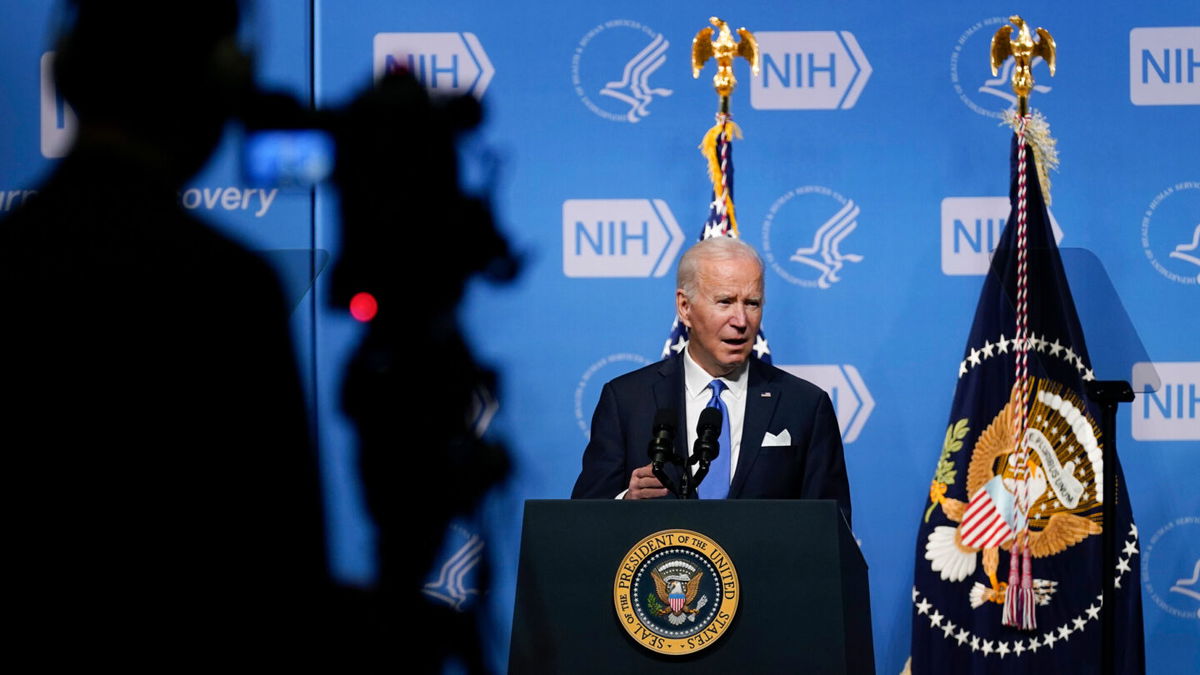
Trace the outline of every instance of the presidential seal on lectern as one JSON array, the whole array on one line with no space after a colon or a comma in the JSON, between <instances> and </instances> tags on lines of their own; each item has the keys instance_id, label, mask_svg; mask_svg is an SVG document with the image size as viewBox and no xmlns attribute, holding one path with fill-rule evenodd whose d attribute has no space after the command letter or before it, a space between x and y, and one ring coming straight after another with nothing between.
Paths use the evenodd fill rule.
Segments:
<instances>
[{"instance_id":1,"label":"presidential seal on lectern","mask_svg":"<svg viewBox=\"0 0 1200 675\"><path fill-rule=\"evenodd\" d=\"M726 551L706 535L689 530L672 529L657 532L646 537L631 548L621 561L614 582L614 605L621 624L629 635L641 646L661 654L681 655L694 653L711 645L725 634L732 622L740 599L740 589L736 570Z\"/></svg>"}]
</instances>

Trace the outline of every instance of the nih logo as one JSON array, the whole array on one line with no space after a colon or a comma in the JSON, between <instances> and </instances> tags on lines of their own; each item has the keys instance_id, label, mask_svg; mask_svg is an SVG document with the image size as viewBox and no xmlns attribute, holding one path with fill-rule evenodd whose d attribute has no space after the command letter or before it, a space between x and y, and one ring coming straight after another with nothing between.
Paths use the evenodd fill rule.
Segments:
<instances>
[{"instance_id":1,"label":"nih logo","mask_svg":"<svg viewBox=\"0 0 1200 675\"><path fill-rule=\"evenodd\" d=\"M563 271L567 277L660 277L666 274L683 242L683 235L666 203L658 199L598 199L594 200L566 200L563 205Z\"/></svg>"},{"instance_id":2,"label":"nih logo","mask_svg":"<svg viewBox=\"0 0 1200 675\"><path fill-rule=\"evenodd\" d=\"M857 369L852 365L782 365L777 367L791 374L809 381L824 390L831 398L842 434L843 441L848 444L856 440L875 406L875 402Z\"/></svg>"},{"instance_id":3,"label":"nih logo","mask_svg":"<svg viewBox=\"0 0 1200 675\"><path fill-rule=\"evenodd\" d=\"M494 74L494 69L477 37L472 33L378 33L373 37L374 75L377 81L386 74L400 70L410 71L431 93L456 94L471 94L477 98L482 97Z\"/></svg>"},{"instance_id":4,"label":"nih logo","mask_svg":"<svg viewBox=\"0 0 1200 675\"><path fill-rule=\"evenodd\" d=\"M1200 440L1200 362L1140 362L1134 364L1132 372L1133 389L1138 395L1132 405L1132 437L1137 440L1153 441Z\"/></svg>"},{"instance_id":5,"label":"nih logo","mask_svg":"<svg viewBox=\"0 0 1200 675\"><path fill-rule=\"evenodd\" d=\"M762 55L761 73L751 81L751 106L756 109L783 110L812 109L848 109L854 106L873 70L852 33L845 31L801 31L779 32L762 31L754 34Z\"/></svg>"},{"instance_id":6,"label":"nih logo","mask_svg":"<svg viewBox=\"0 0 1200 675\"><path fill-rule=\"evenodd\" d=\"M943 199L941 206L941 264L944 275L986 275L989 269L991 257L998 243L1011 209L1009 197L952 197ZM1051 212L1050 219L1056 243L1060 243L1063 237L1062 231Z\"/></svg>"},{"instance_id":7,"label":"nih logo","mask_svg":"<svg viewBox=\"0 0 1200 675\"><path fill-rule=\"evenodd\" d=\"M53 77L54 52L47 52L42 55L40 63L40 151L44 158L60 158L66 155L74 139L77 130L78 122L74 112L57 89Z\"/></svg>"},{"instance_id":8,"label":"nih logo","mask_svg":"<svg viewBox=\"0 0 1200 675\"><path fill-rule=\"evenodd\" d=\"M1130 32L1129 69L1131 102L1135 105L1191 105L1200 104L1200 27L1133 28Z\"/></svg>"}]
</instances>

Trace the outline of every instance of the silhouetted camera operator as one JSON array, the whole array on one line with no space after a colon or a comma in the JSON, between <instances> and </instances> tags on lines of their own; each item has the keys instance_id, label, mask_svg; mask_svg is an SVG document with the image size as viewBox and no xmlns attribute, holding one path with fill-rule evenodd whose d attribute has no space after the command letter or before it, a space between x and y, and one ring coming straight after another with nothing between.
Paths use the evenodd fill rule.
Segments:
<instances>
[{"instance_id":1,"label":"silhouetted camera operator","mask_svg":"<svg viewBox=\"0 0 1200 675\"><path fill-rule=\"evenodd\" d=\"M79 118L77 141L33 199L0 226L0 303L8 319L0 355L6 401L0 420L6 439L5 493L8 521L6 609L16 628L8 643L45 664L119 664L133 670L217 662L262 663L302 659L314 649L326 576L319 489L289 334L288 313L277 280L265 263L181 209L177 191L206 161L250 86L250 63L236 41L240 7L231 0L196 3L194 11L151 0L82 0L70 4L75 18L57 45L56 84Z\"/></svg>"},{"instance_id":2,"label":"silhouetted camera operator","mask_svg":"<svg viewBox=\"0 0 1200 675\"><path fill-rule=\"evenodd\" d=\"M480 123L482 110L472 97L432 101L418 82L406 73L388 77L350 104L338 126L337 185L341 195L343 250L333 274L333 302L344 308L356 294L369 293L379 308L351 362L343 393L343 406L360 433L360 468L369 510L378 527L381 582L376 626L384 643L403 647L405 668L436 671L447 653L456 652L474 670L482 670L474 618L426 603L419 593L453 517L469 511L508 470L506 451L477 437L468 416L478 388L494 386L492 374L476 362L461 334L455 312L468 279L482 272L499 279L511 278L517 267L484 202L467 196L460 190L455 138Z\"/></svg>"}]
</instances>

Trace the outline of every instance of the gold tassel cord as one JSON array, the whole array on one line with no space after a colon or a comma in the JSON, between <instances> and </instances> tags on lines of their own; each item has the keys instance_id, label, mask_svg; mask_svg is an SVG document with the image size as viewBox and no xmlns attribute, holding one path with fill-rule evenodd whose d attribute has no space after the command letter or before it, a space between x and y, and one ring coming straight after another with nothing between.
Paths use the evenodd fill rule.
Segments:
<instances>
[{"instance_id":1,"label":"gold tassel cord","mask_svg":"<svg viewBox=\"0 0 1200 675\"><path fill-rule=\"evenodd\" d=\"M732 234L737 237L739 231L736 221L732 196L726 188L720 160L717 154L718 142L723 134L725 143L730 143L735 139L742 139L741 129L737 124L727 117L719 115L716 124L706 132L699 147L707 162L710 180L713 187L714 201L721 200L724 205Z\"/></svg>"}]
</instances>

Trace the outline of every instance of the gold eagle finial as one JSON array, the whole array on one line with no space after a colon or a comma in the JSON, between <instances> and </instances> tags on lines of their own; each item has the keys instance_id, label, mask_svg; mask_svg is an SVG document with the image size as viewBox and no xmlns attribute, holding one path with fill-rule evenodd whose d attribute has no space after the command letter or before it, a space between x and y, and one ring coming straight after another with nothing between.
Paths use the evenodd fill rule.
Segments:
<instances>
[{"instance_id":1,"label":"gold eagle finial","mask_svg":"<svg viewBox=\"0 0 1200 675\"><path fill-rule=\"evenodd\" d=\"M727 114L729 97L737 81L733 74L732 65L735 58L741 56L750 62L752 73L756 75L760 72L760 53L754 36L743 27L737 30L741 42L734 41L728 24L717 17L710 17L709 22L720 31L717 40L712 40L713 28L707 27L697 33L692 44L692 67L693 77L697 78L705 63L711 58L715 58L718 70L713 79L714 86L721 100L721 111Z\"/></svg>"},{"instance_id":2,"label":"gold eagle finial","mask_svg":"<svg viewBox=\"0 0 1200 675\"><path fill-rule=\"evenodd\" d=\"M1014 15L1008 19L1018 27L1018 35L1016 40L1011 40L1012 26L1006 25L1002 27L994 34L991 44L991 68L993 76L997 74L1000 66L1011 56L1016 63L1011 82L1013 90L1017 94L1019 115L1023 117L1028 114L1028 99L1034 83L1031 70L1034 58L1039 57L1043 58L1049 67L1051 76L1055 75L1056 57L1056 48L1054 40L1047 30L1040 27L1035 30L1039 37L1039 42L1034 42L1028 26L1020 16Z\"/></svg>"}]
</instances>

